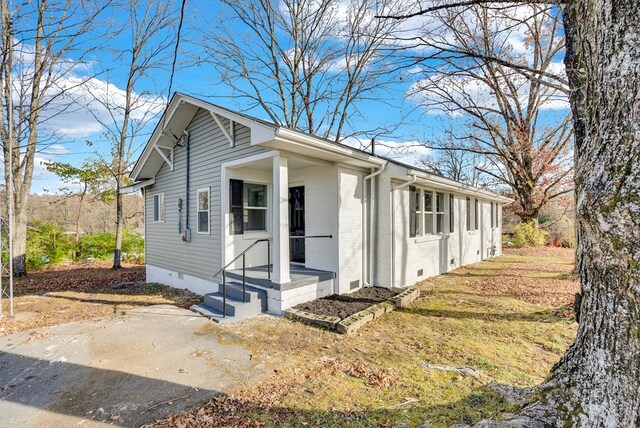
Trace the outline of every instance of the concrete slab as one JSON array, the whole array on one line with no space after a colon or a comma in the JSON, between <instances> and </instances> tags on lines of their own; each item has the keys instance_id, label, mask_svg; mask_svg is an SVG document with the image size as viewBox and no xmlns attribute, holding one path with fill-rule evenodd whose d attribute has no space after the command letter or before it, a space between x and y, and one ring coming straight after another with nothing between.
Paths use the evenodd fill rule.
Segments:
<instances>
[{"instance_id":1,"label":"concrete slab","mask_svg":"<svg viewBox=\"0 0 640 428\"><path fill-rule=\"evenodd\" d=\"M192 312L169 305L160 305L132 310L123 315L100 320L66 324L38 330L37 335L26 332L0 337L0 427L54 427L139 426L201 402L221 392L228 393L259 380L269 369L270 364L253 357L240 340L230 340L233 336L211 321Z\"/></svg>"}]
</instances>

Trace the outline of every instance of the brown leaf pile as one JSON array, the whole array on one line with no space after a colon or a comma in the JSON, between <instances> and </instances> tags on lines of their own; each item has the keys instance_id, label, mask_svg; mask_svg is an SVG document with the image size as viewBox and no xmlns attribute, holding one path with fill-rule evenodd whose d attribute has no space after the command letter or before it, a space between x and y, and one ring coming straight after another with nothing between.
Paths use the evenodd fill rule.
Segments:
<instances>
[{"instance_id":1,"label":"brown leaf pile","mask_svg":"<svg viewBox=\"0 0 640 428\"><path fill-rule=\"evenodd\" d=\"M44 270L31 273L28 277L18 279L15 283L15 296L30 294L43 294L58 291L91 291L112 286L120 283L145 281L145 267L138 265L132 265L116 270L110 268L110 263L101 263L60 265Z\"/></svg>"},{"instance_id":2,"label":"brown leaf pile","mask_svg":"<svg viewBox=\"0 0 640 428\"><path fill-rule=\"evenodd\" d=\"M381 388L385 388L393 385L398 380L398 376L390 369L381 369L373 368L362 363L349 364L349 368L345 372L347 375L364 380L371 386Z\"/></svg>"},{"instance_id":3,"label":"brown leaf pile","mask_svg":"<svg viewBox=\"0 0 640 428\"><path fill-rule=\"evenodd\" d=\"M506 295L531 303L553 306L561 306L573 303L576 294L580 289L579 281L571 275L572 265L562 264L528 264L524 265L515 263L507 266L498 273L482 280L470 282L469 286L475 290L489 294ZM556 277L549 278L544 275L556 273Z\"/></svg>"},{"instance_id":4,"label":"brown leaf pile","mask_svg":"<svg viewBox=\"0 0 640 428\"><path fill-rule=\"evenodd\" d=\"M514 248L505 247L502 248L505 255L515 255L527 257L534 257L538 258L545 257L552 257L569 260L573 259L575 254L575 249L569 248L559 248L551 246L530 247Z\"/></svg>"}]
</instances>

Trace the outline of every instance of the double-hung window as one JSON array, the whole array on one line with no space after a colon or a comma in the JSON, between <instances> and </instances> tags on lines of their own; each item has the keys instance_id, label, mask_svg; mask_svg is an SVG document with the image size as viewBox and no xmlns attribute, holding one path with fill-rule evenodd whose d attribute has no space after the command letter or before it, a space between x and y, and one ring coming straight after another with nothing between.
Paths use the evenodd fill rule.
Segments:
<instances>
[{"instance_id":1,"label":"double-hung window","mask_svg":"<svg viewBox=\"0 0 640 428\"><path fill-rule=\"evenodd\" d=\"M230 182L230 203L231 225L231 234L242 234L247 231L267 231L268 205L268 197L267 184L249 183L233 179Z\"/></svg>"},{"instance_id":2,"label":"double-hung window","mask_svg":"<svg viewBox=\"0 0 640 428\"><path fill-rule=\"evenodd\" d=\"M268 207L267 196L267 186L263 184L245 183L244 186L244 196L243 200L244 210L244 231L267 231L267 211Z\"/></svg>"},{"instance_id":3,"label":"double-hung window","mask_svg":"<svg viewBox=\"0 0 640 428\"><path fill-rule=\"evenodd\" d=\"M411 186L409 189L410 198L409 202L410 214L409 223L410 233L410 237L415 237L421 234L421 223L422 211L421 194L421 190L415 187Z\"/></svg>"},{"instance_id":4,"label":"double-hung window","mask_svg":"<svg viewBox=\"0 0 640 428\"><path fill-rule=\"evenodd\" d=\"M164 194L165 193L158 193L153 195L153 222L164 222L165 220Z\"/></svg>"},{"instance_id":5,"label":"double-hung window","mask_svg":"<svg viewBox=\"0 0 640 428\"><path fill-rule=\"evenodd\" d=\"M453 204L451 201L450 216L450 223L448 227L446 224L446 204L445 193L428 190L419 189L412 186L410 189L410 237L439 234L453 231Z\"/></svg>"},{"instance_id":6,"label":"double-hung window","mask_svg":"<svg viewBox=\"0 0 640 428\"><path fill-rule=\"evenodd\" d=\"M210 202L209 204L210 194L208 187L207 189L197 189L197 233L209 233L209 210Z\"/></svg>"},{"instance_id":7,"label":"double-hung window","mask_svg":"<svg viewBox=\"0 0 640 428\"><path fill-rule=\"evenodd\" d=\"M452 233L455 231L455 198L453 194L449 194L449 232Z\"/></svg>"},{"instance_id":8,"label":"double-hung window","mask_svg":"<svg viewBox=\"0 0 640 428\"><path fill-rule=\"evenodd\" d=\"M435 192L436 199L436 232L439 234L445 232L444 228L445 228L445 193Z\"/></svg>"},{"instance_id":9,"label":"double-hung window","mask_svg":"<svg viewBox=\"0 0 640 428\"><path fill-rule=\"evenodd\" d=\"M478 230L479 226L479 203L478 199L475 199L474 204L474 230Z\"/></svg>"},{"instance_id":10,"label":"double-hung window","mask_svg":"<svg viewBox=\"0 0 640 428\"><path fill-rule=\"evenodd\" d=\"M433 192L426 190L424 192L424 221L425 225L424 229L426 234L434 234L433 223L433 212L434 214L433 205Z\"/></svg>"}]
</instances>

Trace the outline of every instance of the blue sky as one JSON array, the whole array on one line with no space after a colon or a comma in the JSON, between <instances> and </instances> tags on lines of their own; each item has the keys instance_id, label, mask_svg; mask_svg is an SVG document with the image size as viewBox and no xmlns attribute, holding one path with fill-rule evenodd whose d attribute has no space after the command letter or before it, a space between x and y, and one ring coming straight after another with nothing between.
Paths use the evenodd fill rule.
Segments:
<instances>
[{"instance_id":1,"label":"blue sky","mask_svg":"<svg viewBox=\"0 0 640 428\"><path fill-rule=\"evenodd\" d=\"M385 98L384 102L368 101L359 103L358 107L363 116L356 121L356 128L368 129L372 125L382 125L402 123L394 132L392 137L381 136L382 144L403 147L426 137L434 138L442 134L442 128L460 123L461 118L434 114L418 108L414 100L408 99L406 95L416 78L406 71L398 75L396 80L381 97ZM38 154L32 193L55 192L64 185L53 175L38 164L44 160L61 161L79 165L97 150L107 150L108 140L95 118L85 110L79 108L72 112L56 116L55 120L47 125L62 134L59 140ZM205 19L210 19L220 12L220 6L216 1L195 0L188 3L182 43L172 89L193 95L232 109L246 110L246 102L235 97L229 88L220 83L220 79L213 66L205 64L196 65L187 52L197 50L188 40L198 38L197 27ZM108 68L108 73L99 75L93 90L108 88L113 92L124 87L125 68L113 61L113 53L125 47L126 35L102 38L104 48L111 52L97 51L90 55L90 68L77 71L78 75ZM169 80L169 68L156 69L138 88L139 92L145 90L161 94L166 99ZM429 152L424 149L412 149L408 153L396 154L401 160L408 162ZM147 130L141 134L136 144L142 147L156 122L157 118L150 122ZM258 108L246 112L267 119L266 114ZM553 120L567 112L562 110L551 114L548 120ZM156 106L157 113L161 110L161 106ZM87 146L87 141L92 142L92 146Z\"/></svg>"}]
</instances>

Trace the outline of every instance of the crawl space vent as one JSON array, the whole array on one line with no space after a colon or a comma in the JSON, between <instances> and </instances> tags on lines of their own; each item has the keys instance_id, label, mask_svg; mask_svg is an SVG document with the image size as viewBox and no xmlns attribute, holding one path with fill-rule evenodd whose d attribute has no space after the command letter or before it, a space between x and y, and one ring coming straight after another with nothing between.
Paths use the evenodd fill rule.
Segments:
<instances>
[{"instance_id":1,"label":"crawl space vent","mask_svg":"<svg viewBox=\"0 0 640 428\"><path fill-rule=\"evenodd\" d=\"M360 280L350 281L350 289L352 290L358 288L360 284Z\"/></svg>"},{"instance_id":2,"label":"crawl space vent","mask_svg":"<svg viewBox=\"0 0 640 428\"><path fill-rule=\"evenodd\" d=\"M417 276L423 276L423 269L419 269L417 272Z\"/></svg>"}]
</instances>

